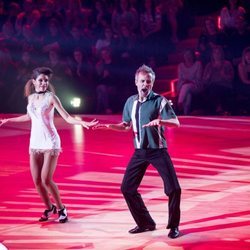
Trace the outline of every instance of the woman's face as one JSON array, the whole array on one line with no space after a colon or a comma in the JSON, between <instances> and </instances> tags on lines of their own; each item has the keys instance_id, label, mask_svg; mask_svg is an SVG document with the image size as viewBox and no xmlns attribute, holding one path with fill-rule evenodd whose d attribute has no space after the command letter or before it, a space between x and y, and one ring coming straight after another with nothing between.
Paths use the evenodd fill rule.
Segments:
<instances>
[{"instance_id":1,"label":"woman's face","mask_svg":"<svg viewBox=\"0 0 250 250\"><path fill-rule=\"evenodd\" d=\"M49 85L49 76L48 76L44 74L40 74L36 79L33 79L33 84L36 92L42 92L47 90Z\"/></svg>"},{"instance_id":2,"label":"woman's face","mask_svg":"<svg viewBox=\"0 0 250 250\"><path fill-rule=\"evenodd\" d=\"M229 0L229 3L231 7L236 7L237 5L238 0Z\"/></svg>"},{"instance_id":3,"label":"woman's face","mask_svg":"<svg viewBox=\"0 0 250 250\"><path fill-rule=\"evenodd\" d=\"M184 54L184 61L187 63L191 64L195 62L195 58L194 54L190 51L186 51Z\"/></svg>"},{"instance_id":4,"label":"woman's face","mask_svg":"<svg viewBox=\"0 0 250 250\"><path fill-rule=\"evenodd\" d=\"M221 61L223 58L223 54L221 50L217 48L213 49L212 55L214 60L217 61Z\"/></svg>"},{"instance_id":5,"label":"woman's face","mask_svg":"<svg viewBox=\"0 0 250 250\"><path fill-rule=\"evenodd\" d=\"M59 31L57 26L55 25L57 24L52 23L50 24L49 25L49 31L52 36L56 36L57 35Z\"/></svg>"},{"instance_id":6,"label":"woman's face","mask_svg":"<svg viewBox=\"0 0 250 250\"><path fill-rule=\"evenodd\" d=\"M25 63L29 63L30 61L30 56L29 52L25 51L24 53L23 51L22 58L23 62Z\"/></svg>"},{"instance_id":7,"label":"woman's face","mask_svg":"<svg viewBox=\"0 0 250 250\"><path fill-rule=\"evenodd\" d=\"M216 32L216 27L214 22L211 20L206 20L205 22L205 26L208 33L214 33L215 30Z\"/></svg>"},{"instance_id":8,"label":"woman's face","mask_svg":"<svg viewBox=\"0 0 250 250\"><path fill-rule=\"evenodd\" d=\"M73 53L74 57L74 59L75 59L77 63L81 63L83 58L82 55L83 54L79 51L74 51L74 55Z\"/></svg>"},{"instance_id":9,"label":"woman's face","mask_svg":"<svg viewBox=\"0 0 250 250\"><path fill-rule=\"evenodd\" d=\"M245 55L245 59L246 63L250 65L250 51L248 51Z\"/></svg>"}]
</instances>

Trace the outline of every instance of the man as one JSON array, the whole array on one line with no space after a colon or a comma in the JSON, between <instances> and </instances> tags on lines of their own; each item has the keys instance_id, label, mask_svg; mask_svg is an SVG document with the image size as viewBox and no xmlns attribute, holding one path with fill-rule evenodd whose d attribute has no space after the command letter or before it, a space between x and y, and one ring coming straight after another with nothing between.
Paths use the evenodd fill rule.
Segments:
<instances>
[{"instance_id":1,"label":"man","mask_svg":"<svg viewBox=\"0 0 250 250\"><path fill-rule=\"evenodd\" d=\"M128 206L137 226L128 232L132 234L141 233L147 231L152 231L156 229L156 225L154 221L151 217L140 195L137 190L150 163L156 168L164 182L164 190L169 199L169 215L167 228L170 229L168 236L170 238L175 238L179 236L180 208L181 189L170 157L167 151L167 144L164 135L164 126L173 127L179 127L180 123L171 106L168 100L152 91L153 86L155 79L155 73L150 67L143 65L136 71L135 78L135 84L139 93L128 98L124 107L123 114L123 121L118 124L98 124L95 128L104 128L116 130L128 130L132 127L134 134L134 141L135 151L128 165L122 182L121 189Z\"/></svg>"}]
</instances>

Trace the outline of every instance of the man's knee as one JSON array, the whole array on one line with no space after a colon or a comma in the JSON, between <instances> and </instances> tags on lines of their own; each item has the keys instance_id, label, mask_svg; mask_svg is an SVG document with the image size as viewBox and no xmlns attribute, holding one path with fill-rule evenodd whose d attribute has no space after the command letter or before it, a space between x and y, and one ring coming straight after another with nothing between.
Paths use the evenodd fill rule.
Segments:
<instances>
[{"instance_id":1,"label":"man's knee","mask_svg":"<svg viewBox=\"0 0 250 250\"><path fill-rule=\"evenodd\" d=\"M129 188L129 186L124 184L123 182L120 188L121 192L124 196L126 196L133 195L137 193L137 190L135 189Z\"/></svg>"}]
</instances>

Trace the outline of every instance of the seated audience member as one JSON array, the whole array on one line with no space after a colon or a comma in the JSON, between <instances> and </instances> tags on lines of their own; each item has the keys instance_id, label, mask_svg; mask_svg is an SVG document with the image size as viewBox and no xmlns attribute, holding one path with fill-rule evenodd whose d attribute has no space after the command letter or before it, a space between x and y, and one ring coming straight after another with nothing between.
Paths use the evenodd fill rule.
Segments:
<instances>
[{"instance_id":1,"label":"seated audience member","mask_svg":"<svg viewBox=\"0 0 250 250\"><path fill-rule=\"evenodd\" d=\"M176 43L179 41L178 32L180 28L178 22L178 15L181 11L184 5L184 1L182 0L161 0L160 3L162 11L162 13L165 12L167 17L167 20L170 25L170 29L171 37L172 42ZM186 20L187 22L190 20ZM183 25L184 27L184 24Z\"/></svg>"},{"instance_id":2,"label":"seated audience member","mask_svg":"<svg viewBox=\"0 0 250 250\"><path fill-rule=\"evenodd\" d=\"M108 27L111 27L111 17L112 13L109 12L108 7L106 1L102 0L96 0L93 5L94 5L89 19L91 33L92 33L94 37L98 37L99 34Z\"/></svg>"},{"instance_id":3,"label":"seated audience member","mask_svg":"<svg viewBox=\"0 0 250 250\"><path fill-rule=\"evenodd\" d=\"M93 70L94 70L93 66L90 61L89 61L87 56L86 56L81 48L75 48L72 54L72 57L70 61L70 69L73 80L75 81L77 85L83 85L82 88L82 90L88 91L86 90L92 87L91 84L93 80Z\"/></svg>"},{"instance_id":4,"label":"seated audience member","mask_svg":"<svg viewBox=\"0 0 250 250\"><path fill-rule=\"evenodd\" d=\"M236 27L236 21L239 16L244 16L246 13L246 9L245 11L244 7L240 6L239 1L240 0L228 0L228 4L221 9L220 14L220 28L225 32L228 34L230 34Z\"/></svg>"},{"instance_id":5,"label":"seated audience member","mask_svg":"<svg viewBox=\"0 0 250 250\"><path fill-rule=\"evenodd\" d=\"M13 103L17 103L12 111L13 112L23 112L23 110L25 110L27 104L25 99L23 95L20 95L23 91L24 86L26 82L30 79L30 74L36 65L37 62L34 61L32 55L34 55L34 51L24 50L21 53L20 59L16 64L16 73L15 77L16 77L13 87L12 92L9 96L8 99L8 106L10 107L14 106L9 104Z\"/></svg>"},{"instance_id":6,"label":"seated audience member","mask_svg":"<svg viewBox=\"0 0 250 250\"><path fill-rule=\"evenodd\" d=\"M16 78L17 71L15 62L13 61L10 53L8 49L4 48L0 48L0 97L1 103L0 108L0 112L10 111L11 112L15 112L11 109L15 107L15 105L9 105L9 97L12 93L14 88L15 89L18 85L16 84L23 84L21 83L16 81L15 76Z\"/></svg>"},{"instance_id":7,"label":"seated audience member","mask_svg":"<svg viewBox=\"0 0 250 250\"><path fill-rule=\"evenodd\" d=\"M242 54L243 50L247 47L250 46L250 28L246 20L243 16L239 16L236 20L236 28L230 35L228 41L228 49L227 49L229 56L229 58L232 62L235 67L241 62Z\"/></svg>"},{"instance_id":8,"label":"seated audience member","mask_svg":"<svg viewBox=\"0 0 250 250\"><path fill-rule=\"evenodd\" d=\"M64 5L63 3L64 1L47 0L43 0L43 2L40 7L40 14L41 12L40 23L41 35L43 36L47 36L48 34L48 28L50 25L51 21L51 19L53 23L55 19L58 24L54 24L58 27L60 23L60 27L66 27L65 24L66 20L67 22L67 18L65 15L65 11L61 11ZM59 31L62 32L62 30Z\"/></svg>"},{"instance_id":9,"label":"seated audience member","mask_svg":"<svg viewBox=\"0 0 250 250\"><path fill-rule=\"evenodd\" d=\"M88 27L88 19L89 13L88 9L83 7L83 2L85 2L86 1L76 0L69 0L67 1L66 1L65 15L65 19L64 21L66 29L69 30L74 26L80 26L82 30ZM62 2L63 1L58 1L58 3Z\"/></svg>"},{"instance_id":10,"label":"seated audience member","mask_svg":"<svg viewBox=\"0 0 250 250\"><path fill-rule=\"evenodd\" d=\"M121 76L119 80L120 84L119 84L123 89L124 97L128 96L134 90L134 86L130 86L132 85L127 83L135 80L133 74L134 69L139 62L141 58L141 55L139 54L137 49L138 45L138 36L134 33L131 30L128 26L124 24L121 28L121 35L118 40L116 54L117 67L120 69L118 73Z\"/></svg>"},{"instance_id":11,"label":"seated audience member","mask_svg":"<svg viewBox=\"0 0 250 250\"><path fill-rule=\"evenodd\" d=\"M224 58L224 52L222 47L218 46L213 48L211 56L211 60L206 66L204 70L203 80L203 84L207 85L208 108L212 114L225 114L230 111L230 103L232 96L233 89L234 71L232 63Z\"/></svg>"},{"instance_id":12,"label":"seated audience member","mask_svg":"<svg viewBox=\"0 0 250 250\"><path fill-rule=\"evenodd\" d=\"M51 68L53 71L55 75L53 78L53 84L57 90L58 95L63 101L64 102L65 100L64 95L66 94L63 94L68 92L68 93L72 92L71 80L70 82L69 80L70 72L69 67L66 62L62 54L60 49L53 49L53 48L49 50L47 54L47 58L44 63L45 66Z\"/></svg>"},{"instance_id":13,"label":"seated audience member","mask_svg":"<svg viewBox=\"0 0 250 250\"><path fill-rule=\"evenodd\" d=\"M1 21L1 25L6 22L11 22L14 28L18 16L21 11L22 11L21 4L13 1L8 1L8 5L6 1L2 0L1 0L3 9L1 10L3 11L0 16ZM19 35L17 33L17 31L15 35Z\"/></svg>"},{"instance_id":14,"label":"seated audience member","mask_svg":"<svg viewBox=\"0 0 250 250\"><path fill-rule=\"evenodd\" d=\"M20 41L19 41L17 36L16 35L14 26L12 22L8 20L9 21L4 22L2 26L2 29L0 35L0 48L7 49L8 49L9 53L10 53L11 57L15 62L19 60L20 46Z\"/></svg>"},{"instance_id":15,"label":"seated audience member","mask_svg":"<svg viewBox=\"0 0 250 250\"><path fill-rule=\"evenodd\" d=\"M139 23L137 10L135 8L131 7L129 0L118 0L117 3L117 7L116 5L112 13L112 17L111 22L112 28L115 34L116 35L120 36L121 34L121 28L123 24L128 25L126 26L130 27L131 31L135 32L137 30Z\"/></svg>"},{"instance_id":16,"label":"seated audience member","mask_svg":"<svg viewBox=\"0 0 250 250\"><path fill-rule=\"evenodd\" d=\"M96 90L96 112L99 113L104 113L109 114L113 112L114 111L110 108L113 107L111 102L114 101L116 90L117 85L116 68L116 64L112 55L110 48L103 48L100 53L99 61L97 63L95 69L95 76L97 85Z\"/></svg>"},{"instance_id":17,"label":"seated audience member","mask_svg":"<svg viewBox=\"0 0 250 250\"><path fill-rule=\"evenodd\" d=\"M34 55L34 51L32 50L24 49L21 53L21 57L19 62L17 64L17 74L16 78L18 82L26 83L30 78L30 73L36 65L36 63L33 59L32 55ZM21 90L22 92L23 87L23 85ZM20 91L19 94L20 96Z\"/></svg>"},{"instance_id":18,"label":"seated audience member","mask_svg":"<svg viewBox=\"0 0 250 250\"><path fill-rule=\"evenodd\" d=\"M114 52L116 48L117 44L117 38L115 37L113 32L111 28L109 27L107 27L103 32L103 36L98 38L95 44L94 49L94 54L97 58L99 56L102 49L108 47Z\"/></svg>"},{"instance_id":19,"label":"seated audience member","mask_svg":"<svg viewBox=\"0 0 250 250\"><path fill-rule=\"evenodd\" d=\"M15 29L17 34L19 35L22 33L23 25L30 25L32 28L32 30L39 30L39 26L40 12L36 9L36 5L34 1L32 0L24 0L21 6L22 6L22 11L18 13L18 14L15 21Z\"/></svg>"},{"instance_id":20,"label":"seated audience member","mask_svg":"<svg viewBox=\"0 0 250 250\"><path fill-rule=\"evenodd\" d=\"M203 87L201 83L202 71L202 66L201 62L197 60L194 51L190 49L189 49L185 51L184 56L184 61L179 64L178 67L178 81L177 85L178 101L178 108L181 113L182 111L184 115L189 115L191 111L192 100L194 95L198 95L199 94L203 91Z\"/></svg>"},{"instance_id":21,"label":"seated audience member","mask_svg":"<svg viewBox=\"0 0 250 250\"><path fill-rule=\"evenodd\" d=\"M246 102L244 104L245 107L242 108L246 109L249 113L250 109L250 47L246 47L248 48L245 48L242 54L242 58L241 61L238 66L238 73L239 81L236 87L236 90L239 95L246 98Z\"/></svg>"},{"instance_id":22,"label":"seated audience member","mask_svg":"<svg viewBox=\"0 0 250 250\"><path fill-rule=\"evenodd\" d=\"M211 52L213 48L219 45L224 47L225 48L227 44L227 36L221 31L217 27L215 19L211 17L207 17L204 21L202 32L198 39L197 50L200 59L204 66L205 65L209 62L211 56Z\"/></svg>"},{"instance_id":23,"label":"seated audience member","mask_svg":"<svg viewBox=\"0 0 250 250\"><path fill-rule=\"evenodd\" d=\"M44 53L48 53L51 49L60 50L64 51L64 43L66 42L66 38L63 28L57 19L50 19L50 20L48 24L47 34L43 36L43 45L42 50Z\"/></svg>"},{"instance_id":24,"label":"seated audience member","mask_svg":"<svg viewBox=\"0 0 250 250\"><path fill-rule=\"evenodd\" d=\"M41 37L37 36L33 31L30 25L27 24L22 26L22 32L18 38L19 40L20 50L24 51L25 50L33 51L33 57L36 57L38 62L38 63L42 63L43 57L42 50L41 52L42 46L42 42Z\"/></svg>"},{"instance_id":25,"label":"seated audience member","mask_svg":"<svg viewBox=\"0 0 250 250\"><path fill-rule=\"evenodd\" d=\"M70 69L71 77L75 89L79 91L83 96L85 101L86 99L88 104L88 105L84 107L85 111L90 112L92 112L94 108L94 104L95 88L93 80L94 69L93 65L81 48L75 48L70 59L69 65Z\"/></svg>"},{"instance_id":26,"label":"seated audience member","mask_svg":"<svg viewBox=\"0 0 250 250\"><path fill-rule=\"evenodd\" d=\"M85 52L85 54L88 58L91 57L92 53L92 46L93 40L91 36L87 33L84 32L79 25L73 25L71 28L69 33L67 37L66 48L66 52L69 57L73 54L75 49L78 48L81 50Z\"/></svg>"},{"instance_id":27,"label":"seated audience member","mask_svg":"<svg viewBox=\"0 0 250 250\"><path fill-rule=\"evenodd\" d=\"M128 66L134 63L136 53L137 39L136 35L135 35L127 25L122 25L121 30L121 34L118 40L117 48L118 50L118 58L123 66Z\"/></svg>"},{"instance_id":28,"label":"seated audience member","mask_svg":"<svg viewBox=\"0 0 250 250\"><path fill-rule=\"evenodd\" d=\"M141 52L144 60L146 61L153 56L155 60L157 60L163 55L159 54L162 52L163 46L159 46L160 42L161 33L162 27L162 14L160 8L157 8L155 0L144 0L142 10L140 16L140 30L142 37L142 50Z\"/></svg>"},{"instance_id":29,"label":"seated audience member","mask_svg":"<svg viewBox=\"0 0 250 250\"><path fill-rule=\"evenodd\" d=\"M242 93L246 93L247 92L250 98L250 47L246 47L248 48L245 48L242 54L242 58L241 61L238 66L238 70L239 78L242 84L243 89L245 89L246 91L243 90Z\"/></svg>"}]
</instances>

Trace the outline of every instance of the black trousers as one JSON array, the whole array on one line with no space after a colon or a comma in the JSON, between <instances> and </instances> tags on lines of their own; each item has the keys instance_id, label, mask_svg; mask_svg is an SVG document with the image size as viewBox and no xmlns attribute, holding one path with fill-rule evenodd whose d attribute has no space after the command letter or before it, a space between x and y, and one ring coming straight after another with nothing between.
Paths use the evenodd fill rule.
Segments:
<instances>
[{"instance_id":1,"label":"black trousers","mask_svg":"<svg viewBox=\"0 0 250 250\"><path fill-rule=\"evenodd\" d=\"M156 168L163 181L164 185L164 190L165 194L169 197L168 206L168 214L169 212L167 228L178 227L180 220L180 206L181 190L176 174L173 164L169 155L166 149L136 149L126 169L122 183L121 187L121 191L126 201L131 213L136 223L140 227L146 227L150 225L156 225L145 205L139 192L137 191L140 184L148 166L151 164Z\"/></svg>"}]
</instances>

